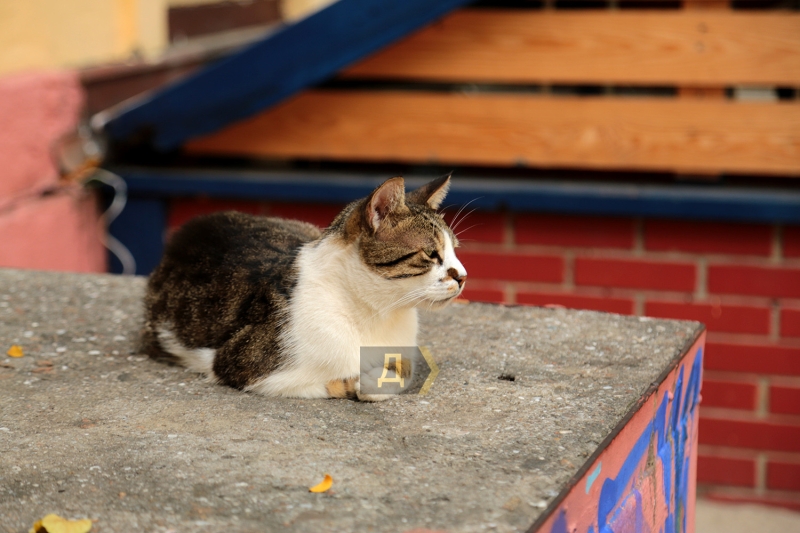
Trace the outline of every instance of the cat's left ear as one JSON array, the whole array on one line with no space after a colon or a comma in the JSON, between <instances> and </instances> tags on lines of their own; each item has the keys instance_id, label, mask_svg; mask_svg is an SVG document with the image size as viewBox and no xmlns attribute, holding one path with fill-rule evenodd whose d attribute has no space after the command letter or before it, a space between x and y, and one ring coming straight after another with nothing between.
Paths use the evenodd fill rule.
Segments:
<instances>
[{"instance_id":1,"label":"cat's left ear","mask_svg":"<svg viewBox=\"0 0 800 533\"><path fill-rule=\"evenodd\" d=\"M377 231L380 226L385 223L391 213L398 210L405 209L405 196L404 181L402 177L395 177L386 181L380 186L368 197L366 208L366 219L373 231Z\"/></svg>"},{"instance_id":2,"label":"cat's left ear","mask_svg":"<svg viewBox=\"0 0 800 533\"><path fill-rule=\"evenodd\" d=\"M426 205L435 210L439 208L444 200L449 190L451 174L449 174L438 178L419 188L409 193L407 196L408 201L419 204Z\"/></svg>"}]
</instances>

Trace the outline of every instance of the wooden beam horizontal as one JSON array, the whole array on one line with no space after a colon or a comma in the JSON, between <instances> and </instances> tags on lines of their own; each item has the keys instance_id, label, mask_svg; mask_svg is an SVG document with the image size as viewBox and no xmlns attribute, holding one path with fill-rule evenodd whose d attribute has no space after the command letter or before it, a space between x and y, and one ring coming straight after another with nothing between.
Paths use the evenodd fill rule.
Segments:
<instances>
[{"instance_id":1,"label":"wooden beam horizontal","mask_svg":"<svg viewBox=\"0 0 800 533\"><path fill-rule=\"evenodd\" d=\"M800 13L715 10L657 11L537 11L467 9L456 12L357 64L343 73L345 77L414 79L421 80L517 83L544 83L715 85L758 84L795 86L800 84Z\"/></svg>"},{"instance_id":2,"label":"wooden beam horizontal","mask_svg":"<svg viewBox=\"0 0 800 533\"><path fill-rule=\"evenodd\" d=\"M796 103L763 103L691 99L549 97L511 94L456 94L348 91L308 91L264 113L187 144L189 153L277 158L343 159L366 161L388 161L472 165L502 165L696 172L761 173L781 175L800 175L800 106Z\"/></svg>"}]
</instances>

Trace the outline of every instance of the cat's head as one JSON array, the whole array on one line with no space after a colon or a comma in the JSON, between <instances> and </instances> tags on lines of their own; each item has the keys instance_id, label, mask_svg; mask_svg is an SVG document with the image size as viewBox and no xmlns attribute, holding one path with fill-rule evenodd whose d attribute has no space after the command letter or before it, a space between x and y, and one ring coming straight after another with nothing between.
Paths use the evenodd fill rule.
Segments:
<instances>
[{"instance_id":1,"label":"cat's head","mask_svg":"<svg viewBox=\"0 0 800 533\"><path fill-rule=\"evenodd\" d=\"M358 255L376 287L394 299L403 298L402 306L420 305L438 307L446 305L461 293L468 273L456 256L455 249L459 244L457 237L437 211L446 196L450 183L448 174L406 194L403 177L391 178L375 189L368 197L351 204L338 216L327 231L335 233L356 246Z\"/></svg>"}]
</instances>

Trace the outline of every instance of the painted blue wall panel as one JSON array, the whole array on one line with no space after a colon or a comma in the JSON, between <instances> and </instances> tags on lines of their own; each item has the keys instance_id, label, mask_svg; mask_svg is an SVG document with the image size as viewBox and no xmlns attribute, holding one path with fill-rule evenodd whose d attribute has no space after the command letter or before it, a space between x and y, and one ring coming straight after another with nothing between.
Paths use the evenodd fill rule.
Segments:
<instances>
[{"instance_id":1,"label":"painted blue wall panel","mask_svg":"<svg viewBox=\"0 0 800 533\"><path fill-rule=\"evenodd\" d=\"M157 266L163 252L164 238L167 220L166 215L166 200L159 198L147 198L137 197L134 193L129 196L126 206L120 214L111 224L109 228L109 233L121 242L131 253L136 261L136 275L147 275ZM114 254L109 253L109 272L116 273L122 273L122 267L120 262Z\"/></svg>"},{"instance_id":2,"label":"painted blue wall panel","mask_svg":"<svg viewBox=\"0 0 800 533\"><path fill-rule=\"evenodd\" d=\"M791 190L736 189L719 186L663 186L472 178L455 176L446 203L456 205L470 204L470 208L489 210L506 209L516 212L542 212L581 215L635 216L681 219L698 219L758 223L800 224L800 192ZM203 196L256 201L343 203L365 196L390 175L380 177L354 174L286 172L182 171L150 169L119 168L115 170L128 184L129 201L124 211L111 225L110 233L128 247L137 262L136 274L147 275L157 265L163 251L163 237L167 222L167 203L170 198ZM430 180L432 176L406 177L407 188L414 188ZM110 272L121 272L119 262L112 255Z\"/></svg>"},{"instance_id":3,"label":"painted blue wall panel","mask_svg":"<svg viewBox=\"0 0 800 533\"><path fill-rule=\"evenodd\" d=\"M474 178L454 176L447 203L460 204L471 202L470 206L486 210L507 209L520 212L530 211L571 214L650 217L770 223L800 224L800 192L793 190L774 190L706 185L653 185ZM327 202L343 203L364 196L390 175L380 177L354 174L283 172L169 171L154 169L128 169L115 170L126 180L132 193L166 197L205 195L213 197L274 201ZM406 180L408 189L418 186L434 177L408 176Z\"/></svg>"},{"instance_id":4,"label":"painted blue wall panel","mask_svg":"<svg viewBox=\"0 0 800 533\"><path fill-rule=\"evenodd\" d=\"M468 0L341 0L303 20L280 29L263 40L121 110L105 124L105 129L111 140L122 141L144 135L155 148L161 151L174 149L190 138L215 131L234 121L253 115L305 88L322 81L354 62L435 20L455 8L467 4Z\"/></svg>"}]
</instances>

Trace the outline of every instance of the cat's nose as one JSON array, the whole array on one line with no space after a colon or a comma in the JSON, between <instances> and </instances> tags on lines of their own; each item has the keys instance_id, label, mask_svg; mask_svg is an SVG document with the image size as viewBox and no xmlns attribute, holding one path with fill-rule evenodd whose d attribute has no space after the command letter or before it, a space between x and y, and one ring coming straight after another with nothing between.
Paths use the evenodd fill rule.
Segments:
<instances>
[{"instance_id":1,"label":"cat's nose","mask_svg":"<svg viewBox=\"0 0 800 533\"><path fill-rule=\"evenodd\" d=\"M458 283L459 287L463 286L467 277L466 271L464 274L460 274L457 269L453 268L448 268L448 275Z\"/></svg>"}]
</instances>

